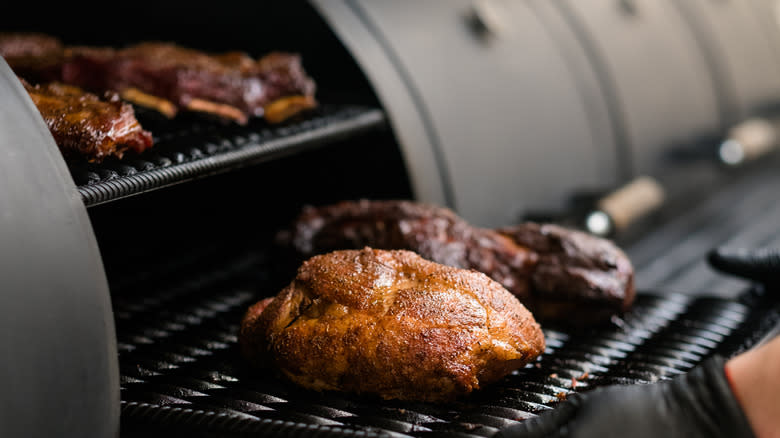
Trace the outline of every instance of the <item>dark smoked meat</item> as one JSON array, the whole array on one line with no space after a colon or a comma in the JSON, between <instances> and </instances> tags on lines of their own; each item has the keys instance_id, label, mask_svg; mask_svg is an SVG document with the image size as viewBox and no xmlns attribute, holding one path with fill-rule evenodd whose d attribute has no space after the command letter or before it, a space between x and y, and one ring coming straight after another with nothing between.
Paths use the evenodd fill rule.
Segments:
<instances>
[{"instance_id":1,"label":"dark smoked meat","mask_svg":"<svg viewBox=\"0 0 780 438\"><path fill-rule=\"evenodd\" d=\"M80 156L92 161L98 162L110 156L121 158L126 150L131 150L139 153L152 146L153 140L151 133L143 129L135 117L132 106L121 101L116 94L107 94L104 99L73 86L57 83L50 83L43 85L31 85L23 81L24 86L38 109L64 156L68 157Z\"/></svg>"},{"instance_id":2,"label":"dark smoked meat","mask_svg":"<svg viewBox=\"0 0 780 438\"><path fill-rule=\"evenodd\" d=\"M611 242L582 232L552 225L524 224L499 230L474 227L447 208L401 200L380 201L358 200L317 207L306 206L290 227L276 235L280 251L287 251L286 258L294 264L315 255L339 249L370 247L385 249L404 249L411 250L432 261L460 268L474 269L484 273L500 283L516 296L542 321L580 325L603 322L625 311L634 300L633 268L626 255Z\"/></svg>"},{"instance_id":3,"label":"dark smoked meat","mask_svg":"<svg viewBox=\"0 0 780 438\"><path fill-rule=\"evenodd\" d=\"M18 75L36 83L55 80L101 94L107 91L117 92L123 98L136 104L152 108L171 118L181 110L206 113L243 124L251 117L263 117L271 123L278 123L302 111L316 107L315 83L304 71L300 56L294 53L272 52L257 60L239 51L216 54L207 53L168 42L145 42L121 48L81 46L63 46L55 37L29 33L0 35L0 52Z\"/></svg>"},{"instance_id":4,"label":"dark smoked meat","mask_svg":"<svg viewBox=\"0 0 780 438\"><path fill-rule=\"evenodd\" d=\"M538 357L546 348L543 332L531 313L499 283L476 271L453 268L429 261L410 251L389 251L364 248L360 250L344 250L316 256L303 263L293 281L273 298L267 298L250 307L242 320L238 340L242 355L258 367L271 365L299 385L315 390L342 391L374 395L389 399L429 401L451 401L489 385Z\"/></svg>"},{"instance_id":5,"label":"dark smoked meat","mask_svg":"<svg viewBox=\"0 0 780 438\"><path fill-rule=\"evenodd\" d=\"M539 224L530 222L496 230L500 233L512 239L520 246L533 249L537 256L537 262L530 277L531 287L534 292L536 315L543 320L563 320L567 318L602 320L608 319L614 314L627 311L633 301L635 292L632 264L626 255L610 241L593 235L552 224Z\"/></svg>"},{"instance_id":6,"label":"dark smoked meat","mask_svg":"<svg viewBox=\"0 0 780 438\"><path fill-rule=\"evenodd\" d=\"M272 53L257 61L240 52L212 55L166 42L147 42L117 50L108 48L70 47L63 68L63 81L92 90L115 90L126 96L127 90L166 100L178 109L208 112L243 123L250 117L264 116L268 105L279 99L296 96L303 97L309 102L309 107L313 107L314 82L305 75L299 55L283 53Z\"/></svg>"},{"instance_id":7,"label":"dark smoked meat","mask_svg":"<svg viewBox=\"0 0 780 438\"><path fill-rule=\"evenodd\" d=\"M0 54L18 76L22 77L33 83L39 83L59 80L61 75L60 71L64 54L64 47L60 40L54 37L39 33L0 33Z\"/></svg>"},{"instance_id":8,"label":"dark smoked meat","mask_svg":"<svg viewBox=\"0 0 780 438\"><path fill-rule=\"evenodd\" d=\"M529 279L537 257L536 253L518 245L509 238L492 230L473 227L450 210L406 201L377 201L361 200L356 202L345 201L331 206L317 207L305 207L289 232L280 234L279 239L290 243L281 245L293 248L298 259L302 260L317 254L339 249L370 247L385 249L406 249L414 251L432 261L459 268L472 268L487 274L516 295L522 297L528 296L530 292Z\"/></svg>"}]
</instances>

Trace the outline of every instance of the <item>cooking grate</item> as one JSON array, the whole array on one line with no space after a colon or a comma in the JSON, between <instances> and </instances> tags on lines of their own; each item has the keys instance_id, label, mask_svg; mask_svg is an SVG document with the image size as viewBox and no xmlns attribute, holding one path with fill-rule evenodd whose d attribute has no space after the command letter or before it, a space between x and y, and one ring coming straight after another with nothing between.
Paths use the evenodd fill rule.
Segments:
<instances>
[{"instance_id":1,"label":"cooking grate","mask_svg":"<svg viewBox=\"0 0 780 438\"><path fill-rule=\"evenodd\" d=\"M306 116L280 125L270 125L259 119L253 120L246 126L231 125L194 116L184 115L174 120L162 120L160 116L138 109L137 115L143 126L155 135L155 147L139 155L128 154L121 160L109 159L99 164L82 161L69 163L70 172L86 206L96 205L193 179L272 159L313 147L326 145L367 131L386 127L384 112L375 108L347 105L323 105Z\"/></svg>"},{"instance_id":2,"label":"cooking grate","mask_svg":"<svg viewBox=\"0 0 780 438\"><path fill-rule=\"evenodd\" d=\"M472 437L489 436L500 428L550 408L571 393L607 384L652 382L686 372L714 352L729 356L751 345L780 320L780 304L766 301L754 292L740 302L704 296L641 294L633 310L614 326L596 329L570 331L550 328L545 329L548 347L540 360L464 400L445 405L388 401L345 394L309 392L267 373L253 371L240 359L235 345L238 322L246 308L260 297L275 293L262 287L272 283L270 268L262 254L249 254L199 266L178 266L144 278L116 282L114 302L120 362L123 436L147 435L174 431L192 436L294 435L299 436L373 436L388 435L421 437L444 436Z\"/></svg>"},{"instance_id":3,"label":"cooking grate","mask_svg":"<svg viewBox=\"0 0 780 438\"><path fill-rule=\"evenodd\" d=\"M646 288L682 291L706 291L710 294L725 297L734 297L746 287L746 281L733 277L728 277L710 267L706 260L707 254L713 247L745 248L780 247L778 228L780 221L780 205L777 201L777 189L780 184L780 174L776 171L780 165L780 154L764 158L747 172L732 176L724 186L709 191L704 198L695 203L687 202L684 209L677 214L670 214L668 220L647 231L638 241L623 245L636 269L636 282Z\"/></svg>"}]
</instances>

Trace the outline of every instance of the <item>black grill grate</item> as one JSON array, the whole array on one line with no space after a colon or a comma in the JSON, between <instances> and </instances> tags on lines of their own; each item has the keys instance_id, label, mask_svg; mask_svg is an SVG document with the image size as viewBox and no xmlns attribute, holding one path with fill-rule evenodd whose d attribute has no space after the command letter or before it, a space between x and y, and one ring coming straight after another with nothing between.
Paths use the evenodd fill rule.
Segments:
<instances>
[{"instance_id":1,"label":"black grill grate","mask_svg":"<svg viewBox=\"0 0 780 438\"><path fill-rule=\"evenodd\" d=\"M250 121L249 125L241 126L183 116L173 120L160 120L161 117L138 109L138 117L142 124L155 135L155 147L139 155L128 154L122 160L110 159L98 164L82 161L69 163L70 171L85 205L92 206L153 190L201 177L272 159L313 147L326 145L360 133L386 127L386 118L380 109L357 106L324 105L302 118L279 125L270 125L259 119Z\"/></svg>"},{"instance_id":2,"label":"black grill grate","mask_svg":"<svg viewBox=\"0 0 780 438\"><path fill-rule=\"evenodd\" d=\"M248 368L238 355L235 344L238 322L246 308L260 297L275 293L262 288L269 283L270 269L262 255L250 254L220 262L209 269L181 266L159 275L114 285L114 303L120 358L123 436L171 431L197 436L295 435L300 436L367 436L392 435L421 437L444 436L489 436L500 428L548 409L573 392L608 384L652 382L686 372L710 355L717 353L729 356L753 344L780 319L779 304L740 302L703 296L641 294L633 310L613 326L582 331L546 329L548 348L538 361L462 401L445 405L380 400L346 394L310 392L283 380Z\"/></svg>"},{"instance_id":3,"label":"black grill grate","mask_svg":"<svg viewBox=\"0 0 780 438\"><path fill-rule=\"evenodd\" d=\"M708 192L704 198L696 202L688 202L679 214L670 214L667 220L648 231L637 241L625 246L628 254L636 269L636 282L643 287L682 291L708 291L711 295L733 297L746 288L745 280L724 276L707 263L707 253L715 247L722 246L740 248L780 247L778 228L780 221L780 205L777 201L777 188L780 184L780 173L776 172L780 164L780 155L763 158L745 174L733 175L729 185Z\"/></svg>"}]
</instances>

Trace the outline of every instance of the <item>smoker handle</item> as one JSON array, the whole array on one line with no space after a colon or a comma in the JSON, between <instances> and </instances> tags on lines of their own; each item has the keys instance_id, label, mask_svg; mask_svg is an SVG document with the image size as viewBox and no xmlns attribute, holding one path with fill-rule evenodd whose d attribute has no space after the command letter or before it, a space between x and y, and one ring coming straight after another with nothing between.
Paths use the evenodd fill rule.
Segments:
<instances>
[{"instance_id":1,"label":"smoker handle","mask_svg":"<svg viewBox=\"0 0 780 438\"><path fill-rule=\"evenodd\" d=\"M662 185L652 177L646 176L641 176L634 179L627 184L612 192L597 201L595 208L585 216L585 228L591 233L603 237L607 237L626 229L636 222L661 208L666 198L666 192Z\"/></svg>"},{"instance_id":2,"label":"smoker handle","mask_svg":"<svg viewBox=\"0 0 780 438\"><path fill-rule=\"evenodd\" d=\"M729 166L738 166L761 158L768 155L777 149L780 126L780 119L776 118L752 118L737 124L730 129L727 136L718 147L717 153L720 162Z\"/></svg>"},{"instance_id":3,"label":"smoker handle","mask_svg":"<svg viewBox=\"0 0 780 438\"><path fill-rule=\"evenodd\" d=\"M119 374L114 324L108 287L96 240L84 205L53 138L31 99L5 61L0 57L0 203L0 368L0 437L117 437L119 433Z\"/></svg>"}]
</instances>

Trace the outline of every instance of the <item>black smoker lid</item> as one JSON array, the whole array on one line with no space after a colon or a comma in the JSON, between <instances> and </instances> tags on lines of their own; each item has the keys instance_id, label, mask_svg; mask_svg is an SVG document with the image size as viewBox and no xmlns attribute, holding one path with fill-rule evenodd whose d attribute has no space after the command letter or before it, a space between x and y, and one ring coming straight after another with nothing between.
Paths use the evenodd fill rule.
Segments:
<instances>
[{"instance_id":1,"label":"black smoker lid","mask_svg":"<svg viewBox=\"0 0 780 438\"><path fill-rule=\"evenodd\" d=\"M186 434L190 436L405 436L420 437L443 436L470 437L490 436L500 428L553 407L571 393L609 384L640 384L665 379L688 371L713 353L730 356L754 344L780 320L780 304L749 294L741 301L705 296L640 293L633 309L616 325L595 329L572 331L545 327L547 348L539 360L459 402L446 404L400 402L338 393L319 393L299 388L269 373L252 370L240 357L235 346L239 320L250 303L276 292L268 289L270 268L264 255L253 253L221 259L219 264L205 264L211 268L180 268L114 286L120 293L114 299L120 360L123 436Z\"/></svg>"}]
</instances>

